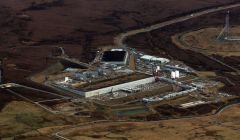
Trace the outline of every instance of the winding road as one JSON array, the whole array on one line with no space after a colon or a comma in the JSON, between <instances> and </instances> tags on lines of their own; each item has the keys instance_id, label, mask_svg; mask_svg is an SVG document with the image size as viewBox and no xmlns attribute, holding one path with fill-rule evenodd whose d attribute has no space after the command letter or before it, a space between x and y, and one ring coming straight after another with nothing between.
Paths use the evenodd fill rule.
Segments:
<instances>
[{"instance_id":1,"label":"winding road","mask_svg":"<svg viewBox=\"0 0 240 140\"><path fill-rule=\"evenodd\" d=\"M64 140L72 140L70 139L65 137L61 134L71 129L74 129L79 127L83 127L88 125L92 125L97 123L101 123L116 122L124 122L128 123L133 122L139 122L141 121L129 120L119 120L115 121L107 120L97 120L99 121L95 121L83 123L76 125L68 127L52 134L52 136L56 137L56 138ZM240 101L238 101L236 102L230 103L225 105L221 107L216 111L214 115L219 115L227 109L234 106L240 105ZM186 117L176 118L171 118L171 120L182 120L195 119L205 117L203 116L184 116ZM150 122L154 122L152 123L158 122L163 120L158 120L156 121L147 121ZM166 120L165 118L164 120ZM169 118L168 119L169 121Z\"/></svg>"},{"instance_id":2,"label":"winding road","mask_svg":"<svg viewBox=\"0 0 240 140\"><path fill-rule=\"evenodd\" d=\"M114 43L116 47L119 47L124 46L124 42L128 37L136 35L142 33L144 33L159 29L170 25L182 22L188 20L204 15L211 13L212 13L216 12L233 8L240 7L240 3L237 3L233 4L222 6L211 8L198 12L191 13L187 15L173 19L163 22L159 23L146 27L138 29L132 30L122 33L121 33L114 38Z\"/></svg>"},{"instance_id":3,"label":"winding road","mask_svg":"<svg viewBox=\"0 0 240 140\"><path fill-rule=\"evenodd\" d=\"M211 8L205 10L199 11L201 12L196 12L180 17L163 22L146 27L134 30L131 30L120 34L115 37L114 40L115 47L120 47L124 46L124 42L128 37L142 33L144 33L159 29L167 26L170 25L178 23L195 18L203 15L229 9L233 8L240 7L240 3L236 3L234 4L233 4L222 6ZM53 137L54 136L59 139L68 140L70 140L69 139L62 136L61 133L70 128L68 128L67 128L60 131L53 133ZM92 124L97 123L108 122L105 120L101 120L99 121L95 121L81 124L70 127L73 128L74 128L83 126L87 124ZM232 106L235 104L230 104L218 110L217 114L219 114L227 108ZM187 119L185 118L180 118L183 119ZM235 103L238 104L240 103Z\"/></svg>"},{"instance_id":4,"label":"winding road","mask_svg":"<svg viewBox=\"0 0 240 140\"><path fill-rule=\"evenodd\" d=\"M124 43L127 38L141 33L145 33L162 28L167 26L185 21L198 17L203 15L207 15L207 14L216 12L233 8L240 7L240 3L236 3L234 4L233 4L222 6L211 8L197 12L190 13L190 14L173 19L163 22L146 27L140 28L141 29L132 30L122 33L121 33L114 38L114 41L115 47L120 47L125 45ZM240 70L229 65L219 60L207 55L203 54L203 55L225 67L226 67L236 72L237 75L240 75Z\"/></svg>"}]
</instances>

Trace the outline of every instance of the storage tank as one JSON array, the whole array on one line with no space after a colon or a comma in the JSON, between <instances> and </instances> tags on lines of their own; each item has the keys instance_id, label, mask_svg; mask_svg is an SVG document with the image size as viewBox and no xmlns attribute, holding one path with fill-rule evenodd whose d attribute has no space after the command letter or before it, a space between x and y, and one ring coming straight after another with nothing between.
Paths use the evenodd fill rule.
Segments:
<instances>
[{"instance_id":1,"label":"storage tank","mask_svg":"<svg viewBox=\"0 0 240 140\"><path fill-rule=\"evenodd\" d=\"M171 73L171 78L174 79L176 78L176 73L177 72L173 71Z\"/></svg>"},{"instance_id":2,"label":"storage tank","mask_svg":"<svg viewBox=\"0 0 240 140\"><path fill-rule=\"evenodd\" d=\"M175 71L175 74L176 78L180 78L180 72L179 71Z\"/></svg>"}]
</instances>

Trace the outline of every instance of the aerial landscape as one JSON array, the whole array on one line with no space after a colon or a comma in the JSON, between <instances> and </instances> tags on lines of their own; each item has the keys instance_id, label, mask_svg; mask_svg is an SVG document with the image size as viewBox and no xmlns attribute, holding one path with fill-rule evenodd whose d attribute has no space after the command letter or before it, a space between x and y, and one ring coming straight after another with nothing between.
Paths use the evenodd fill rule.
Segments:
<instances>
[{"instance_id":1,"label":"aerial landscape","mask_svg":"<svg viewBox=\"0 0 240 140\"><path fill-rule=\"evenodd\" d=\"M182 2L175 0L39 0L1 0L0 6L0 140L147 140L240 140L240 11L240 0L186 0Z\"/></svg>"}]
</instances>

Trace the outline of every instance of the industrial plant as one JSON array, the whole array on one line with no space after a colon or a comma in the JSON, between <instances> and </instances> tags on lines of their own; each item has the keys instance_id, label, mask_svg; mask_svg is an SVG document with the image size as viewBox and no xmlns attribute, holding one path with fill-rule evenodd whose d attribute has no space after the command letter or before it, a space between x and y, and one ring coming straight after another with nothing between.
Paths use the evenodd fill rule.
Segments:
<instances>
[{"instance_id":1,"label":"industrial plant","mask_svg":"<svg viewBox=\"0 0 240 140\"><path fill-rule=\"evenodd\" d=\"M80 140L97 139L137 140L182 139L192 140L203 139L221 139L237 140L240 136L239 130L240 88L240 18L236 18L240 12L240 0L187 0L181 3L176 0L143 0L139 1L61 0L0 0L0 33L0 140Z\"/></svg>"},{"instance_id":2,"label":"industrial plant","mask_svg":"<svg viewBox=\"0 0 240 140\"><path fill-rule=\"evenodd\" d=\"M79 61L73 58L69 58L65 53L59 54L59 56L54 55L54 58L58 60L58 63L64 60L64 64L60 67L56 64L39 74L34 75L31 79L42 84L67 95L74 96L78 98L71 101L76 102L92 102L97 105L117 106L131 103L131 106L135 108L141 106L149 113L153 113L150 108L142 105L147 104L164 104L167 102L185 98L186 101L176 104L180 108L191 108L196 106L221 102L227 99L235 97L225 93L219 93L218 89L222 87L222 83L197 76L196 71L190 67L179 61L173 60L166 58L149 55L129 47L124 46L119 48L109 47L103 48L96 52L96 55L94 60L88 64ZM116 111L111 111L120 118L119 113L114 113ZM46 77L44 78L37 78L39 77ZM61 48L62 52L65 51Z\"/></svg>"},{"instance_id":3,"label":"industrial plant","mask_svg":"<svg viewBox=\"0 0 240 140\"><path fill-rule=\"evenodd\" d=\"M88 98L98 96L107 96L104 94L111 94L115 97L120 96L126 96L133 93L141 92L145 90L150 90L153 88L158 88L159 85L163 84L163 81L173 85L177 79L180 79L189 76L195 71L180 62L172 61L166 58L162 58L145 54L144 53L135 51L131 48L123 47L125 48L109 49L102 51L97 54L96 58L89 69L83 69L73 68L69 67L60 72L55 75L49 80L44 81L45 85L56 88ZM152 88L146 89L146 85Z\"/></svg>"}]
</instances>

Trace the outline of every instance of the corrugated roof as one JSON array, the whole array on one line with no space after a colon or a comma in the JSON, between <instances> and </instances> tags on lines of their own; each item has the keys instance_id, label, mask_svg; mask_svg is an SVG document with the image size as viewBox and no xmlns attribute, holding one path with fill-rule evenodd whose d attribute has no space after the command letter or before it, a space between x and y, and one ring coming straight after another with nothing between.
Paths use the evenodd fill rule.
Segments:
<instances>
[{"instance_id":1,"label":"corrugated roof","mask_svg":"<svg viewBox=\"0 0 240 140\"><path fill-rule=\"evenodd\" d=\"M148 55L144 55L140 58L142 59L152 61L158 61L165 62L165 63L169 62L169 60L165 58L161 58L153 56Z\"/></svg>"}]
</instances>

